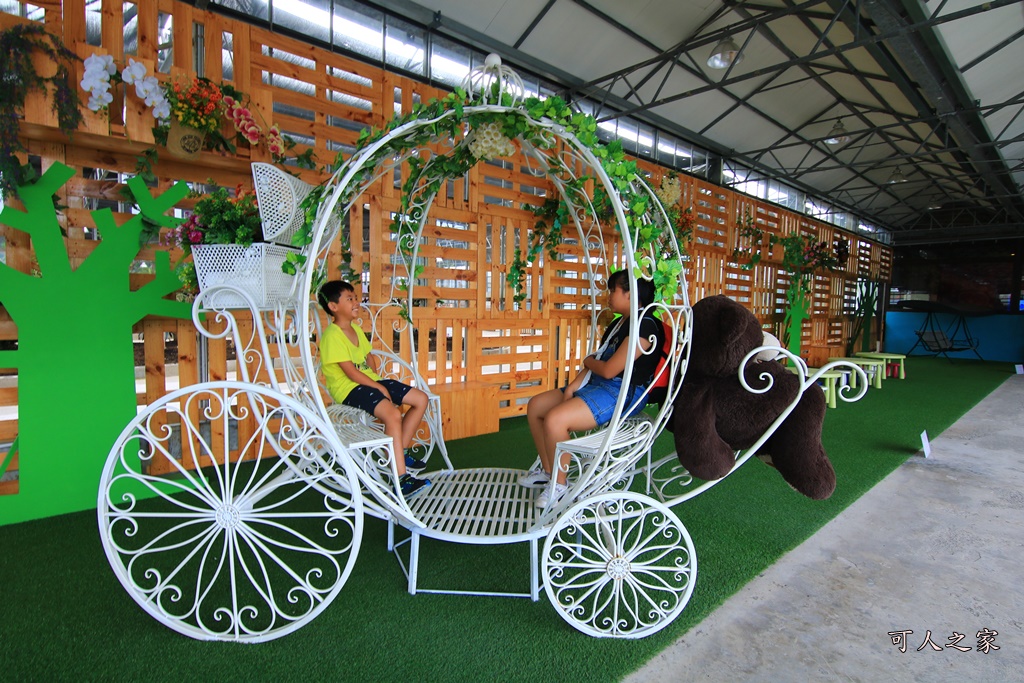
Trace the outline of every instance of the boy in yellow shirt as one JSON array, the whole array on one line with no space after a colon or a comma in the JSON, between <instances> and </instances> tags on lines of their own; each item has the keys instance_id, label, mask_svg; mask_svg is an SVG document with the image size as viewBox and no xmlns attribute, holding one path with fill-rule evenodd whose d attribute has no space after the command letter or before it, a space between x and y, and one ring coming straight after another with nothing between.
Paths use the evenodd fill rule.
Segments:
<instances>
[{"instance_id":1,"label":"boy in yellow shirt","mask_svg":"<svg viewBox=\"0 0 1024 683\"><path fill-rule=\"evenodd\" d=\"M325 283L320 289L318 301L334 322L324 329L320 344L320 360L328 391L335 402L360 409L371 414L383 423L386 434L394 439L394 453L398 456L396 464L402 493L407 498L429 486L431 481L413 476L425 468L426 464L405 453L405 449L411 446L414 435L419 426L428 404L428 397L424 392L396 380L383 379L377 374L376 361L370 356L371 346L362 330L356 323L361 307L352 285L346 281L335 280ZM409 406L409 410L403 415L401 405Z\"/></svg>"}]
</instances>

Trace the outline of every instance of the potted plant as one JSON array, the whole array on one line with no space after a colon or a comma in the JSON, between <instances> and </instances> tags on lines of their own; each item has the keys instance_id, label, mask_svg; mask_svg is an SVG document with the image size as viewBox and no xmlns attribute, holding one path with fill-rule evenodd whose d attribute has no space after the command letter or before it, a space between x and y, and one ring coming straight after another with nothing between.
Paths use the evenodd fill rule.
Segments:
<instances>
[{"instance_id":1,"label":"potted plant","mask_svg":"<svg viewBox=\"0 0 1024 683\"><path fill-rule=\"evenodd\" d=\"M163 244L181 249L183 257L176 268L183 286L178 298L191 299L200 291L228 284L246 292L258 308L272 308L285 301L291 292L294 278L281 270L290 248L265 241L256 194L238 185L232 194L227 188L220 188L198 199L192 212L182 223L163 237ZM208 307L249 308L247 300L237 292L223 291L207 302Z\"/></svg>"},{"instance_id":2,"label":"potted plant","mask_svg":"<svg viewBox=\"0 0 1024 683\"><path fill-rule=\"evenodd\" d=\"M157 141L163 143L174 156L188 160L195 159L203 149L220 149L230 152L236 151L233 142L220 133L225 120L231 122L238 141L244 141L251 145L265 144L275 163L283 162L289 149L295 146L294 140L282 134L276 123L265 130L254 119L252 110L245 106L246 96L229 85L217 84L205 78L169 79L161 83L155 75L148 75L144 64L131 58L120 72L111 56L95 54L85 59L85 71L80 86L89 93L88 108L95 112L108 106L113 100L110 90L114 84L134 85L135 95L150 108L157 124L153 132ZM311 148L295 158L297 166L307 168L316 167Z\"/></svg>"}]
</instances>

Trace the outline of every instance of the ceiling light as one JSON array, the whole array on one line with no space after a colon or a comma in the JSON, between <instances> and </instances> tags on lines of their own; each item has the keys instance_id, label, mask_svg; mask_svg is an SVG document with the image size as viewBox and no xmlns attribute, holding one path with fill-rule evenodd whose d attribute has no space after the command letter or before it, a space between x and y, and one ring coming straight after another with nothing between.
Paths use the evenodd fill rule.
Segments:
<instances>
[{"instance_id":1,"label":"ceiling light","mask_svg":"<svg viewBox=\"0 0 1024 683\"><path fill-rule=\"evenodd\" d=\"M902 183L907 181L906 177L902 173L900 167L896 167L896 168L889 177L887 181L888 184Z\"/></svg>"},{"instance_id":2,"label":"ceiling light","mask_svg":"<svg viewBox=\"0 0 1024 683\"><path fill-rule=\"evenodd\" d=\"M725 69L729 67L734 63L742 62L743 56L740 49L731 37L727 36L718 43L712 51L707 61L708 66L715 69Z\"/></svg>"},{"instance_id":3,"label":"ceiling light","mask_svg":"<svg viewBox=\"0 0 1024 683\"><path fill-rule=\"evenodd\" d=\"M835 124L824 141L826 144L833 145L843 144L849 140L849 135L842 123L842 119L840 117Z\"/></svg>"}]
</instances>

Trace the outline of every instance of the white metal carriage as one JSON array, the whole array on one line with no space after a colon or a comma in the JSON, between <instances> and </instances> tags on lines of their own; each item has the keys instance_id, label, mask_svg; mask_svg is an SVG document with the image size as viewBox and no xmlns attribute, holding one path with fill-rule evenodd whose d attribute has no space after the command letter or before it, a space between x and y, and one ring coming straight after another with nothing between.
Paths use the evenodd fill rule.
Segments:
<instances>
[{"instance_id":1,"label":"white metal carriage","mask_svg":"<svg viewBox=\"0 0 1024 683\"><path fill-rule=\"evenodd\" d=\"M365 513L388 521L388 543L406 572L408 592L459 592L418 585L419 545L423 537L468 544L528 544L532 569L521 590L482 594L539 598L542 589L559 615L578 630L595 636L637 638L667 626L686 606L696 582L696 555L691 538L671 507L716 483L695 484L672 455L652 462L652 444L666 424L688 362L691 323L680 249L663 208L643 179L610 178L597 148L581 141L566 122L553 121L525 95L521 80L494 57L466 80L470 104L432 109L367 140L335 173L318 198L310 243L301 252L294 278L262 277L257 253L238 255L203 289L194 306L194 322L204 336L231 338L238 353L237 380L207 381L175 391L149 406L124 428L104 467L98 499L100 534L109 561L126 591L153 617L175 631L198 639L258 642L286 635L317 616L343 588L359 552ZM491 146L507 143L491 124L497 119L513 122L517 143L533 169L554 182L580 240L589 280L582 284L595 332L602 286L611 268L626 267L634 292L636 275L667 261L680 278L668 297L653 303L670 336L665 397L633 418L623 391L609 424L558 445L569 461L567 494L543 509L535 505L536 490L518 486L519 469L453 467L443 438L440 404L420 375L415 352L404 360L393 346L395 338L416 345L412 320L418 249L434 196L451 168L433 161L465 156L486 135ZM407 502L401 494L390 440L368 415L326 402L318 381L317 348L321 320L313 293L325 276L327 250L342 230L340 220L371 183L392 173L411 157L419 161L396 242L391 300L366 305L374 345L385 373L425 390L431 399L418 441L439 469L428 473L433 485ZM306 221L302 201L312 188L267 165L253 165L266 234L287 244ZM610 198L607 217L595 205L595 186ZM638 349L637 316L632 316L628 344ZM233 310L251 309L254 325L240 323ZM762 441L737 456L737 467L756 451ZM807 390L815 382L797 358ZM437 134L454 123L463 135ZM174 476L153 474L157 460ZM608 248L612 225L618 251Z\"/></svg>"}]
</instances>

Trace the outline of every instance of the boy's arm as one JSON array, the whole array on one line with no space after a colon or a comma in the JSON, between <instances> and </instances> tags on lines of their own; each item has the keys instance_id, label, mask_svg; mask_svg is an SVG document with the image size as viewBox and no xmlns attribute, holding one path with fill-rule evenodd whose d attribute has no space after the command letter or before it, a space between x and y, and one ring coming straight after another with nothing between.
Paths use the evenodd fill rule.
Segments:
<instances>
[{"instance_id":1,"label":"boy's arm","mask_svg":"<svg viewBox=\"0 0 1024 683\"><path fill-rule=\"evenodd\" d=\"M371 350L371 352L366 355L365 363L370 370L379 376L380 374L380 361L375 352Z\"/></svg>"}]
</instances>

